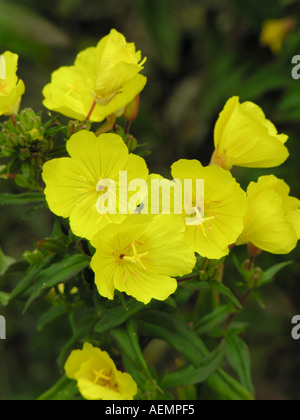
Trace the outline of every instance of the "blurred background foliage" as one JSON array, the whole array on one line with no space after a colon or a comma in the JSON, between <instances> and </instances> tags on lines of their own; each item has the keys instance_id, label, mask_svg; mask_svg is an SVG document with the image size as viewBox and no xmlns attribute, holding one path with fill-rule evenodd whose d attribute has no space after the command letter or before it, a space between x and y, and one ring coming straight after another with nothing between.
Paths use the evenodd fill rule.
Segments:
<instances>
[{"instance_id":1,"label":"blurred background foliage","mask_svg":"<svg viewBox=\"0 0 300 420\"><path fill-rule=\"evenodd\" d=\"M133 132L142 143L147 142L153 153L147 159L151 171L170 176L169 166L179 158L198 159L208 165L213 149L213 128L219 113L230 96L239 95L242 101L249 100L258 103L280 131L288 134L291 157L284 166L273 171L239 169L234 172L245 188L250 180L257 180L258 176L272 172L286 180L291 185L292 195L300 197L299 168L300 144L300 82L291 79L292 57L300 53L300 2L295 0L184 0L54 0L50 1L28 0L0 0L0 53L8 49L20 54L19 75L26 83L26 93L21 106L41 110L43 86L49 82L52 71L63 65L71 65L80 50L97 43L113 27L125 34L128 41L133 41L148 59L144 72L148 77L148 84L142 95L140 115L133 127ZM239 320L249 325L247 339L251 352L254 378L258 399L300 399L300 343L291 339L291 318L300 312L300 248L289 257L295 263L277 276L277 282L263 289L264 310L250 300ZM56 358L62 345L69 339L69 326L59 319L41 332L36 331L37 320L47 305L46 301L35 305L23 316L23 304L15 303L1 312L7 319L7 341L0 341L0 399L34 399L57 380ZM0 208L0 244L5 254L18 259L27 249L32 250L36 241L50 234L52 221L48 211L37 209L33 212L12 206ZM296 20L295 28L289 35L280 54L275 56L268 48L260 46L260 32L265 19L291 17ZM288 258L263 254L259 259L260 266L267 268ZM152 351L148 354L149 362L161 364L164 351L161 343L156 343L157 354ZM237 272L230 257L225 281L234 283ZM1 192L17 192L13 182L0 180ZM0 277L1 290L12 290L6 279ZM246 249L239 249L239 254L246 259Z\"/></svg>"}]
</instances>

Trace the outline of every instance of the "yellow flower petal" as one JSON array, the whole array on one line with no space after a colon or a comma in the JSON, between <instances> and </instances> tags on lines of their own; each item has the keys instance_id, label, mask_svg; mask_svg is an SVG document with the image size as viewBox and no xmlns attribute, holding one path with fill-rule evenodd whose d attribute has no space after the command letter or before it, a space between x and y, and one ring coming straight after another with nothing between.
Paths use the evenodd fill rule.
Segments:
<instances>
[{"instance_id":1,"label":"yellow flower petal","mask_svg":"<svg viewBox=\"0 0 300 420\"><path fill-rule=\"evenodd\" d=\"M107 134L97 137L92 132L82 131L73 136L67 143L67 149L71 158L59 158L48 162L44 165L42 177L46 185L45 193L47 201L52 212L64 218L70 217L71 228L76 235L90 239L109 223L121 223L127 215L119 214L119 195L124 208L124 199L129 200L134 192L129 192L125 198L119 192L120 172L126 172L128 184L133 178L148 179L148 170L145 161L139 156L131 155L121 137L114 134ZM100 214L97 209L97 203L102 193L98 188L98 183L107 179L114 181L116 186L115 209L115 214Z\"/></svg>"},{"instance_id":2,"label":"yellow flower petal","mask_svg":"<svg viewBox=\"0 0 300 420\"><path fill-rule=\"evenodd\" d=\"M113 114L122 114L123 108L135 98L143 89L148 79L138 73L143 69L140 52L136 52L134 44L127 43L124 36L113 29L110 34L102 39L96 47L91 47L79 53L73 66L60 68L52 74L51 83L44 87L43 93L45 98L44 103L45 107L74 119L84 120L88 117L93 122L99 122ZM97 103L91 115L89 115L95 100Z\"/></svg>"},{"instance_id":3,"label":"yellow flower petal","mask_svg":"<svg viewBox=\"0 0 300 420\"><path fill-rule=\"evenodd\" d=\"M288 137L278 133L275 127L265 116L261 108L255 104L250 102L240 104L238 96L229 99L216 124L214 136L216 150L212 160L212 164L220 164L220 162L226 162L226 169L230 169L233 166L268 168L278 166L285 162L289 156L288 150L285 146Z\"/></svg>"},{"instance_id":4,"label":"yellow flower petal","mask_svg":"<svg viewBox=\"0 0 300 420\"><path fill-rule=\"evenodd\" d=\"M204 179L204 218L198 225L186 226L186 241L193 250L202 256L212 259L220 259L229 253L228 247L234 243L241 233L244 227L243 218L246 211L246 195L239 185L229 172L217 166L203 167L199 161L181 160L172 165L172 175L174 179L179 179L183 182L186 178L195 180L200 179ZM185 221L188 214L183 214ZM196 196L192 198L196 203Z\"/></svg>"},{"instance_id":5,"label":"yellow flower petal","mask_svg":"<svg viewBox=\"0 0 300 420\"><path fill-rule=\"evenodd\" d=\"M174 277L181 276L192 272L196 262L194 254L186 245L184 239L185 226L181 217L168 215L149 216L143 215L128 216L122 224L109 226L103 230L93 239L92 244L97 250L90 265L95 273L95 281L100 294L109 299L113 299L115 289L125 293L148 305L151 299L164 300L176 291L177 283Z\"/></svg>"},{"instance_id":6,"label":"yellow flower petal","mask_svg":"<svg viewBox=\"0 0 300 420\"><path fill-rule=\"evenodd\" d=\"M118 371L113 361L107 353L95 347L88 343L85 343L83 349L73 351L69 357L65 365L65 370L68 377L77 381L79 390L85 399L90 400L133 400L138 390L135 382L129 374Z\"/></svg>"},{"instance_id":7,"label":"yellow flower petal","mask_svg":"<svg viewBox=\"0 0 300 420\"><path fill-rule=\"evenodd\" d=\"M20 106L22 96L25 92L25 86L22 80L19 80L17 76L18 60L19 59L18 55L8 51L1 55L5 62L5 67L6 79L0 79L0 115L13 115L18 113Z\"/></svg>"},{"instance_id":8,"label":"yellow flower petal","mask_svg":"<svg viewBox=\"0 0 300 420\"><path fill-rule=\"evenodd\" d=\"M285 18L283 19L274 19L266 20L263 24L262 33L261 31L260 41L262 45L270 47L270 48L274 54L278 54L282 49L284 40L295 25L295 21L290 18Z\"/></svg>"},{"instance_id":9,"label":"yellow flower petal","mask_svg":"<svg viewBox=\"0 0 300 420\"><path fill-rule=\"evenodd\" d=\"M237 243L238 245L249 243L264 251L276 254L288 254L296 247L300 231L300 201L294 198L289 196L290 188L281 180L272 175L259 178L258 183L251 183L248 188L248 206L245 218L245 228Z\"/></svg>"}]
</instances>

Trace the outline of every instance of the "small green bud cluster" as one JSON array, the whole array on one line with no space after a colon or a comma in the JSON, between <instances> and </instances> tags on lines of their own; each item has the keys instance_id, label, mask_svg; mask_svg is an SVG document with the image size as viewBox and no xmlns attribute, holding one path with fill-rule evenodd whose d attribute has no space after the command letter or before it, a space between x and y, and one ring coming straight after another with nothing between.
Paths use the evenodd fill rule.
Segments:
<instances>
[{"instance_id":1,"label":"small green bud cluster","mask_svg":"<svg viewBox=\"0 0 300 420\"><path fill-rule=\"evenodd\" d=\"M44 139L45 129L42 124L41 116L36 114L32 109L25 109L18 115L0 124L0 157L13 157L17 158L21 161L27 161L46 153L52 147L48 139Z\"/></svg>"}]
</instances>

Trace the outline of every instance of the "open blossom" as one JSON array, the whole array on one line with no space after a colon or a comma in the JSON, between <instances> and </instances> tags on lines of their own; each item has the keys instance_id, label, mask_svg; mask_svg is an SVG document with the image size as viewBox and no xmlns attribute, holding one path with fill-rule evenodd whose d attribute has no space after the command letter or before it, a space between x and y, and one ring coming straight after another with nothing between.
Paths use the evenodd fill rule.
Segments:
<instances>
[{"instance_id":1,"label":"open blossom","mask_svg":"<svg viewBox=\"0 0 300 420\"><path fill-rule=\"evenodd\" d=\"M295 21L290 18L285 18L283 19L274 19L266 20L263 24L262 33L261 31L260 41L263 46L267 46L271 49L274 54L280 53L283 47L284 41L295 25Z\"/></svg>"},{"instance_id":2,"label":"open blossom","mask_svg":"<svg viewBox=\"0 0 300 420\"><path fill-rule=\"evenodd\" d=\"M94 133L86 131L80 131L71 137L67 144L67 149L70 157L54 159L44 164L42 177L46 185L45 194L50 210L57 215L66 218L70 218L70 225L74 234L91 240L100 230L110 223L121 223L128 211L127 206L128 201L134 193L119 194L121 180L120 173L126 174L126 182L138 178L146 180L148 176L148 168L143 158L129 153L128 149L121 137L115 134L106 134L96 137ZM106 195L108 203L107 212L103 211L104 201ZM111 181L116 188L110 188L106 181ZM123 214L120 210L121 206L124 210Z\"/></svg>"},{"instance_id":3,"label":"open blossom","mask_svg":"<svg viewBox=\"0 0 300 420\"><path fill-rule=\"evenodd\" d=\"M108 353L85 342L82 350L76 350L71 353L65 365L65 370L68 377L77 381L79 391L86 400L133 400L138 390L137 385L130 374L118 371L115 364L108 354Z\"/></svg>"},{"instance_id":4,"label":"open blossom","mask_svg":"<svg viewBox=\"0 0 300 420\"><path fill-rule=\"evenodd\" d=\"M96 47L91 47L79 53L74 65L69 67L62 67L53 73L51 83L45 87L43 93L45 97L44 104L48 109L55 111L74 119L84 120L88 117L93 122L100 122L110 115L116 113L121 113L125 106L131 102L143 89L148 79L140 74L145 60L142 60L141 52L136 50L134 43L127 43L125 37L114 29L100 41Z\"/></svg>"},{"instance_id":5,"label":"open blossom","mask_svg":"<svg viewBox=\"0 0 300 420\"><path fill-rule=\"evenodd\" d=\"M5 78L0 78L0 115L14 115L18 113L20 108L21 100L22 95L25 93L25 86L23 81L19 79L17 75L18 63L18 55L8 51L1 55L1 68L3 71L3 75L5 75Z\"/></svg>"},{"instance_id":6,"label":"open blossom","mask_svg":"<svg viewBox=\"0 0 300 420\"><path fill-rule=\"evenodd\" d=\"M191 273L196 263L194 252L189 249L184 240L185 232L185 227L182 217L173 215L159 215L155 216L145 215L133 215L127 217L121 225L111 224L104 229L93 239L92 244L96 249L96 253L92 259L91 266L95 274L95 281L100 295L112 300L115 290L124 292L147 305L152 299L165 300L177 290L177 282L175 278Z\"/></svg>"},{"instance_id":7,"label":"open blossom","mask_svg":"<svg viewBox=\"0 0 300 420\"><path fill-rule=\"evenodd\" d=\"M236 245L251 244L264 251L276 254L288 254L295 248L300 237L300 200L290 196L290 188L284 181L279 179L273 175L260 177L257 183L252 182L248 187L247 196L248 207L245 217L245 227L243 232Z\"/></svg>"},{"instance_id":8,"label":"open blossom","mask_svg":"<svg viewBox=\"0 0 300 420\"><path fill-rule=\"evenodd\" d=\"M195 183L194 184L193 195L192 199L186 200L190 197L184 197L185 201L190 201L190 209L185 202L183 217L186 224L186 232L185 237L186 241L191 248L203 257L214 259L220 259L229 254L229 246L234 243L239 236L243 229L243 219L246 209L246 195L229 171L227 171L217 166L203 167L199 161L195 160L180 160L172 165L172 175L175 180L180 180L183 184L185 180L204 180L204 197L197 197ZM200 206L203 201L204 211Z\"/></svg>"},{"instance_id":9,"label":"open blossom","mask_svg":"<svg viewBox=\"0 0 300 420\"><path fill-rule=\"evenodd\" d=\"M289 137L283 134L279 134L273 123L266 118L262 108L251 102L245 102L241 104L238 97L232 97L226 104L216 124L214 133L215 151L212 160L212 164L218 165L226 169L231 170L233 166L247 167L252 168L269 168L278 166L284 163L290 155L285 145Z\"/></svg>"}]
</instances>

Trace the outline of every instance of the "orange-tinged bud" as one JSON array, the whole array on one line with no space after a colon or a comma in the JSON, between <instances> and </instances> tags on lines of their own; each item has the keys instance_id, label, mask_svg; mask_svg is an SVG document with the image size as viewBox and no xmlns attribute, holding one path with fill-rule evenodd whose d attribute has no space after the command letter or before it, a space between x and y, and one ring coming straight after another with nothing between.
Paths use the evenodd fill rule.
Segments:
<instances>
[{"instance_id":1,"label":"orange-tinged bud","mask_svg":"<svg viewBox=\"0 0 300 420\"><path fill-rule=\"evenodd\" d=\"M137 118L139 110L140 100L140 95L137 95L132 102L129 103L125 108L124 112L124 116L126 120L131 122L135 120Z\"/></svg>"}]
</instances>

